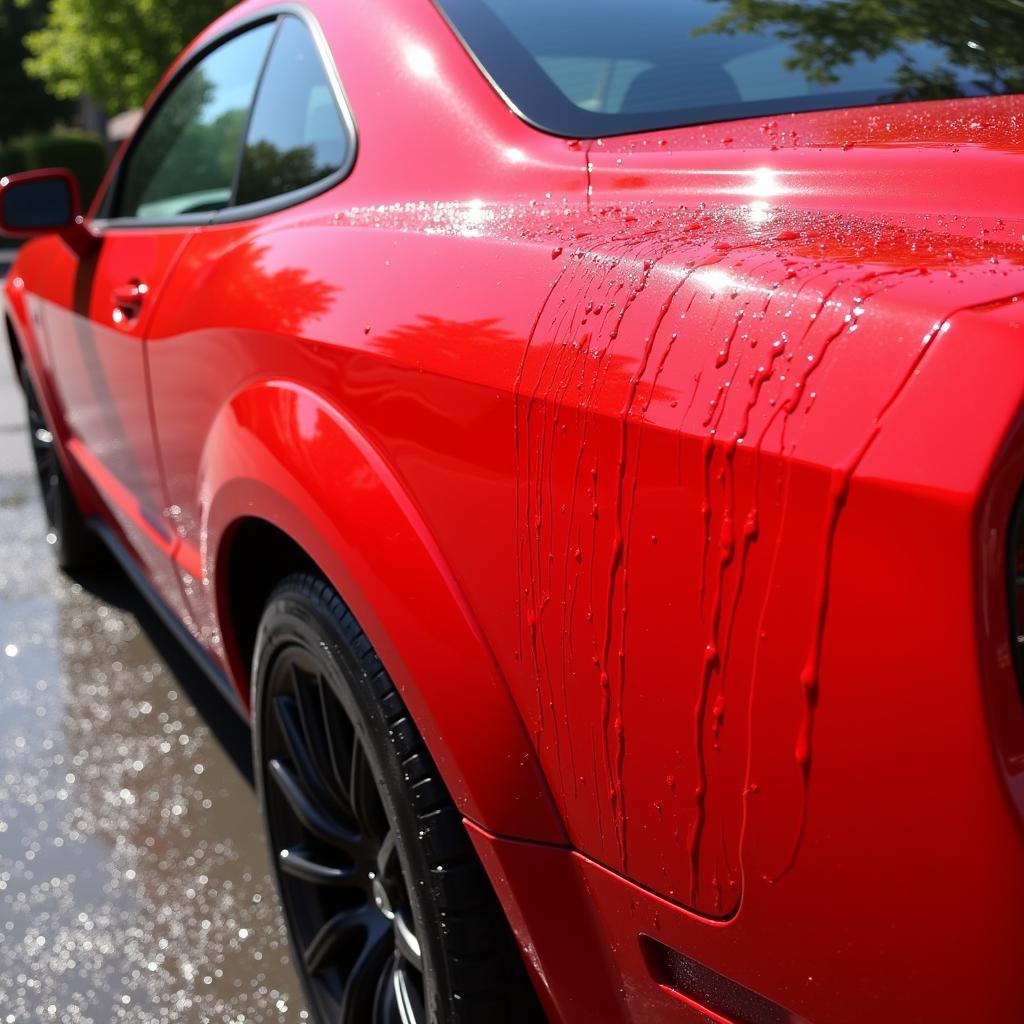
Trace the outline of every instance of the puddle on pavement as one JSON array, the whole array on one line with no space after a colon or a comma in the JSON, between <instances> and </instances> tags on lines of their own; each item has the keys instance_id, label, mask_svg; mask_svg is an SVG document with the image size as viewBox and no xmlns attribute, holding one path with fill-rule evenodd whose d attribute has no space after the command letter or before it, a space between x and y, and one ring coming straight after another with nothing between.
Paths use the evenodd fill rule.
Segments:
<instances>
[{"instance_id":1,"label":"puddle on pavement","mask_svg":"<svg viewBox=\"0 0 1024 1024\"><path fill-rule=\"evenodd\" d=\"M0 470L0 1022L60 1021L64 1024L107 1024L114 1021L249 1022L306 1020L271 879L255 796L247 779L245 729L173 643L116 568L98 579L75 582L56 571L43 538L41 511L27 463L4 458Z\"/></svg>"}]
</instances>

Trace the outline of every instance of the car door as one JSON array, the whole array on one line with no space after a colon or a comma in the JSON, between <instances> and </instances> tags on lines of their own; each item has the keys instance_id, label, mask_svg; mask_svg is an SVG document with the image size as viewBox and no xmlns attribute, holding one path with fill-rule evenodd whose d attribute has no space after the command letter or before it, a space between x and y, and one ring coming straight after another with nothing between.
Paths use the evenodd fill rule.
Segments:
<instances>
[{"instance_id":1,"label":"car door","mask_svg":"<svg viewBox=\"0 0 1024 1024\"><path fill-rule=\"evenodd\" d=\"M157 100L127 152L101 209L104 216L95 222L101 243L78 267L73 309L57 313L67 319L51 333L65 345L56 362L55 378L67 411L74 455L101 492L125 536L165 600L187 620L188 612L173 561L179 543L163 483L150 408L150 382L145 340L161 302L174 300L163 287L198 226L231 201L242 140L262 64L275 28L269 20L203 54L184 69Z\"/></svg>"},{"instance_id":2,"label":"car door","mask_svg":"<svg viewBox=\"0 0 1024 1024\"><path fill-rule=\"evenodd\" d=\"M198 639L216 653L220 653L212 589L203 585L200 474L214 419L234 391L256 377L293 374L301 346L295 342L307 317L323 309L328 297L302 269L306 256L288 248L302 243L299 234L286 230L299 212L291 208L335 185L347 174L355 154L354 133L337 76L311 16L297 9L277 16L273 38L259 80L230 200L209 224L197 230L167 284L174 297L163 304L149 329L146 348L151 385L153 418L168 494L167 506L179 544L173 554Z\"/></svg>"}]
</instances>

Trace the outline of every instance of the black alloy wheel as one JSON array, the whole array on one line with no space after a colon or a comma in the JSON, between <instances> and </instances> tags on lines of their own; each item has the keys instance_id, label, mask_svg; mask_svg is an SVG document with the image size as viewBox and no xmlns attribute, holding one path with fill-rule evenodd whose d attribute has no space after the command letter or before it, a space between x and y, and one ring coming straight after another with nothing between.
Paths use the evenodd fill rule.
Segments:
<instances>
[{"instance_id":1,"label":"black alloy wheel","mask_svg":"<svg viewBox=\"0 0 1024 1024\"><path fill-rule=\"evenodd\" d=\"M35 468L47 522L47 542L53 549L60 568L70 571L95 565L102 557L102 544L89 528L72 493L61 465L54 435L48 423L33 385L26 365L22 363L19 370L20 381L26 401L28 424Z\"/></svg>"},{"instance_id":2,"label":"black alloy wheel","mask_svg":"<svg viewBox=\"0 0 1024 1024\"><path fill-rule=\"evenodd\" d=\"M335 1024L420 1024L543 1020L510 931L453 804L391 680L346 606L328 584L312 574L295 574L274 589L260 624L254 654L254 761L275 872L297 964L315 1020Z\"/></svg>"},{"instance_id":3,"label":"black alloy wheel","mask_svg":"<svg viewBox=\"0 0 1024 1024\"><path fill-rule=\"evenodd\" d=\"M343 707L314 660L300 647L294 646L279 653L266 683L272 719L267 722L263 752L268 820L296 942L301 949L302 961L334 1019L409 1024L424 1023L422 948L412 916L405 878L398 858L395 834L389 823L365 752Z\"/></svg>"}]
</instances>

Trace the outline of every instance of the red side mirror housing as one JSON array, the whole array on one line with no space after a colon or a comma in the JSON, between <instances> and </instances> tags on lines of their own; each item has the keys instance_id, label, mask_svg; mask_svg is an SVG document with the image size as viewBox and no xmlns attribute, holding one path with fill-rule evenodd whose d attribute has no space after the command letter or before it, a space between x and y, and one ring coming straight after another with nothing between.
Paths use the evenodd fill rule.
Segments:
<instances>
[{"instance_id":1,"label":"red side mirror housing","mask_svg":"<svg viewBox=\"0 0 1024 1024\"><path fill-rule=\"evenodd\" d=\"M53 233L58 234L72 250L81 256L89 252L95 244L97 238L86 226L82 215L78 185L74 176L69 170L53 168L32 171L0 177L0 234L18 238L28 238Z\"/></svg>"}]
</instances>

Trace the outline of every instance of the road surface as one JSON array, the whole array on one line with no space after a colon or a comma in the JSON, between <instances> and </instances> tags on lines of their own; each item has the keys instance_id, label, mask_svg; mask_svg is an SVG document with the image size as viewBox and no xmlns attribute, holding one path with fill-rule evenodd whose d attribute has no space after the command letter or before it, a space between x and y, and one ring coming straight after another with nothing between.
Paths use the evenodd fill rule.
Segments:
<instances>
[{"instance_id":1,"label":"road surface","mask_svg":"<svg viewBox=\"0 0 1024 1024\"><path fill-rule=\"evenodd\" d=\"M0 353L0 974L0 1023L109 1024L113 1022L287 1022L307 1019L271 881L257 804L249 781L247 731L181 651L117 569L75 580L58 573L50 557L24 428L22 403L5 346Z\"/></svg>"}]
</instances>

